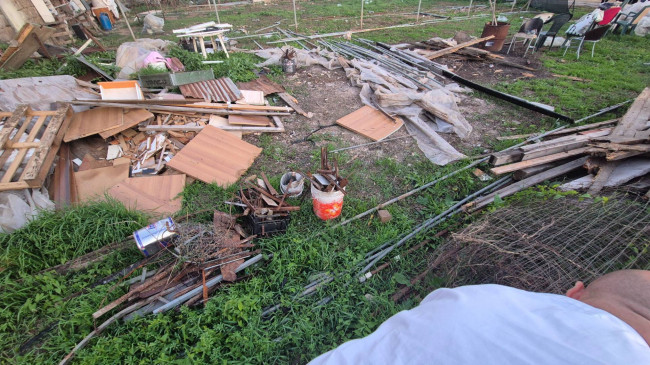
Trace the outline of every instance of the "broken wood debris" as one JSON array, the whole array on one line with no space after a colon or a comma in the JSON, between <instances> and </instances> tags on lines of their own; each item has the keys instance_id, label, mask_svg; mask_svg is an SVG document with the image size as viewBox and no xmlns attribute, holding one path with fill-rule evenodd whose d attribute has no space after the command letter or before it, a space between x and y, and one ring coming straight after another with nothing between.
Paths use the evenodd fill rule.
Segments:
<instances>
[{"instance_id":1,"label":"broken wood debris","mask_svg":"<svg viewBox=\"0 0 650 365\"><path fill-rule=\"evenodd\" d=\"M0 167L2 171L0 178L0 191L17 190L28 188L37 188L42 186L47 176L57 154L65 133L71 121L72 112L67 104L55 111L34 111L26 105L21 105L10 113L2 113L0 118L3 122L0 131Z\"/></svg>"},{"instance_id":2,"label":"broken wood debris","mask_svg":"<svg viewBox=\"0 0 650 365\"><path fill-rule=\"evenodd\" d=\"M284 233L288 227L291 212L300 210L300 206L293 206L287 203L288 194L280 194L273 188L268 180L262 175L263 179L259 179L255 182L245 181L242 188L239 190L237 198L245 207L242 215L246 218L247 225L250 233L256 235L264 237L280 233Z\"/></svg>"},{"instance_id":3,"label":"broken wood debris","mask_svg":"<svg viewBox=\"0 0 650 365\"><path fill-rule=\"evenodd\" d=\"M556 178L583 167L587 170L587 175L560 186L560 190L585 190L592 195L597 194L604 188L616 188L650 173L650 131L647 124L650 119L650 88L646 88L636 99L617 125L612 128L600 128L606 124L611 124L613 120L594 124L595 130L585 126L568 129L577 133L561 136L530 145L526 145L504 152L491 155L492 173L498 175L514 172L517 182L464 206L465 211L473 212L494 201L496 196L502 198L513 194L523 189L540 183L546 180ZM547 133L547 136L554 137L561 133Z\"/></svg>"},{"instance_id":4,"label":"broken wood debris","mask_svg":"<svg viewBox=\"0 0 650 365\"><path fill-rule=\"evenodd\" d=\"M324 192L339 191L345 195L346 193L345 188L348 184L348 179L342 178L339 174L338 162L334 158L332 166L330 163L326 146L325 146L321 148L321 166L315 174L309 173L306 174L313 186L317 189Z\"/></svg>"}]
</instances>

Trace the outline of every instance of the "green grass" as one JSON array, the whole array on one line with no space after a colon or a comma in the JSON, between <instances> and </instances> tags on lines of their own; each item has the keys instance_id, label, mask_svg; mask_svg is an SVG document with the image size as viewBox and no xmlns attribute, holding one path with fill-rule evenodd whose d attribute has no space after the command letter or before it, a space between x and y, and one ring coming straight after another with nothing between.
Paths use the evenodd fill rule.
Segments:
<instances>
[{"instance_id":1,"label":"green grass","mask_svg":"<svg viewBox=\"0 0 650 365\"><path fill-rule=\"evenodd\" d=\"M386 241L399 237L427 218L443 211L460 199L485 185L468 170L387 208L394 217L389 224L381 224L376 217L361 219L339 229L332 229L334 222L323 222L314 216L309 198L303 201L286 234L255 241L265 255L273 254L273 258L246 271L250 279L221 287L204 308L188 309L114 324L77 354L74 362L86 364L125 363L165 364L208 363L303 363L347 340L368 334L393 313L416 306L419 297L444 284L444 278L430 277L415 286L413 298L396 305L389 298L402 284L425 269L429 253L442 241L436 238L423 249L395 262L362 285L356 278L364 253ZM91 313L125 292L124 286L100 285L84 291L90 284L140 259L137 249L114 253L89 268L62 276L41 271L125 237L145 224L147 218L113 203L100 203L69 209L61 213L47 213L14 234L0 236L0 333L4 339L0 349L0 362L28 364L58 363L93 327ZM644 60L649 38L610 36L597 45L595 58L585 53L578 62L569 53L563 62L558 51L545 52L541 59L547 72L592 79L587 84L555 78L524 79L510 84L497 83L494 87L525 98L554 105L561 112L577 118L632 97L650 82ZM440 177L468 163L463 161L439 168L417 154L399 161L389 157L351 159L351 154L338 154L342 174L351 179L341 219L349 218L391 198ZM358 1L299 2L299 32L305 33L347 30L358 26ZM236 213L225 201L233 198L238 185L224 189L214 184L192 183L182 193L182 209L175 218L210 223L213 209ZM485 18L366 33L362 37L387 42L421 40L436 36L450 37L460 29L472 35L479 35ZM235 82L254 79L256 56L234 52L228 60L223 53L211 54L209 59L226 61L218 65L203 65L201 56L175 48L170 53L192 70L212 68L217 76L230 76ZM252 31L284 18L283 28L291 21L290 3L223 8L221 20ZM294 158L270 135L262 134L259 141L265 152L258 158L271 165L313 171L319 164L320 144L327 143L330 148L345 147L345 142L327 132L311 137L315 145L308 166L295 166ZM415 20L410 16L399 14L416 10L416 0L367 3L364 27L398 24ZM542 118L536 123L510 123L513 113L523 112L497 100L495 110L484 117L502 121L513 135L551 129L560 125L554 119ZM313 275L324 272L336 275L336 279L310 297L295 299ZM491 210L518 199L562 198L564 194L543 186L493 204ZM31 62L16 73L0 73L0 78L33 73L45 75L61 65L53 61ZM203 13L166 21L166 30L214 19L213 14ZM464 1L423 6L423 11L458 15L442 5L466 5ZM474 217L458 216L436 228L456 230ZM278 303L283 307L269 318L260 318L264 308ZM491 141L493 148L502 149L519 141ZM21 344L46 329L41 338L20 351ZM113 33L106 42L117 45L125 38ZM271 170L260 163L247 174ZM422 233L409 244L431 237L431 233ZM397 13L386 17L372 17L370 13ZM269 179L277 186L280 176L269 174ZM316 305L319 301L332 297L330 304ZM282 79L276 68L273 78ZM403 254L408 245L395 253Z\"/></svg>"}]
</instances>

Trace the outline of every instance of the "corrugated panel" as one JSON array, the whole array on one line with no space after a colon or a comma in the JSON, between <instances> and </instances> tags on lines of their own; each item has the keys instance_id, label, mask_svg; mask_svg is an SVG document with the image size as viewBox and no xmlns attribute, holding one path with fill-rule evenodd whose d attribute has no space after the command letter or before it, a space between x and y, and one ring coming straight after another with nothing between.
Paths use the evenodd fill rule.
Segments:
<instances>
[{"instance_id":1,"label":"corrugated panel","mask_svg":"<svg viewBox=\"0 0 650 365\"><path fill-rule=\"evenodd\" d=\"M180 86L181 93L186 97L198 98L215 102L234 102L244 97L240 91L230 78L224 76L223 78L197 82Z\"/></svg>"}]
</instances>

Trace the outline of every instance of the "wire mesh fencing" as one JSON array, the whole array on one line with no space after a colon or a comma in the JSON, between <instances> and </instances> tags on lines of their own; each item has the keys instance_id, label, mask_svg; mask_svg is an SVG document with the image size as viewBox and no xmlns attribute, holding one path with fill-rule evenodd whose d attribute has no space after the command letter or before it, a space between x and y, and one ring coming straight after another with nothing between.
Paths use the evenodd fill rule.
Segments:
<instances>
[{"instance_id":1,"label":"wire mesh fencing","mask_svg":"<svg viewBox=\"0 0 650 365\"><path fill-rule=\"evenodd\" d=\"M597 201L570 197L547 200L529 200L489 213L457 234L441 246L430 259L433 273L444 278L448 287L474 284L495 283L532 291L562 294L578 280L589 282L602 274L621 269L650 269L650 203L620 195Z\"/></svg>"}]
</instances>

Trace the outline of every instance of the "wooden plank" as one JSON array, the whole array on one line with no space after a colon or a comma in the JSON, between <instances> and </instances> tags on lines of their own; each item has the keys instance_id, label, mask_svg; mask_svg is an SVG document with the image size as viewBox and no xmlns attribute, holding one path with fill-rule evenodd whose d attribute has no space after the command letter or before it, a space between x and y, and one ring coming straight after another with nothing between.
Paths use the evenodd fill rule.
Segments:
<instances>
[{"instance_id":1,"label":"wooden plank","mask_svg":"<svg viewBox=\"0 0 650 365\"><path fill-rule=\"evenodd\" d=\"M74 114L70 126L64 136L64 141L68 142L109 130L123 125L123 121L124 109L115 107L99 107L80 112Z\"/></svg>"},{"instance_id":2,"label":"wooden plank","mask_svg":"<svg viewBox=\"0 0 650 365\"><path fill-rule=\"evenodd\" d=\"M599 148L607 149L613 151L633 151L646 152L650 152L650 144L636 144L630 145L614 143L594 143L589 145Z\"/></svg>"},{"instance_id":3,"label":"wooden plank","mask_svg":"<svg viewBox=\"0 0 650 365\"><path fill-rule=\"evenodd\" d=\"M110 161L104 160L99 160L95 159L92 155L88 154L86 154L83 158L78 170L79 172L93 169L111 166L114 164Z\"/></svg>"},{"instance_id":4,"label":"wooden plank","mask_svg":"<svg viewBox=\"0 0 650 365\"><path fill-rule=\"evenodd\" d=\"M367 105L337 120L336 124L376 141L382 140L401 128L403 121L398 118L393 120L380 111Z\"/></svg>"},{"instance_id":5,"label":"wooden plank","mask_svg":"<svg viewBox=\"0 0 650 365\"><path fill-rule=\"evenodd\" d=\"M280 93L285 92L284 87L272 81L266 76L262 74L259 78L249 82L241 83L242 82L236 84L240 90L253 90L262 91L264 94L264 96L275 93Z\"/></svg>"},{"instance_id":6,"label":"wooden plank","mask_svg":"<svg viewBox=\"0 0 650 365\"><path fill-rule=\"evenodd\" d=\"M5 123L0 130L0 150L4 148L13 130L17 125L24 117L28 110L28 105L19 105L14 111L10 118ZM0 168L2 167L0 164Z\"/></svg>"},{"instance_id":7,"label":"wooden plank","mask_svg":"<svg viewBox=\"0 0 650 365\"><path fill-rule=\"evenodd\" d=\"M15 30L13 31L19 32L26 23L25 15L20 11L16 7L12 1L6 1L2 0L4 1L0 1L0 12L4 13L5 17L11 26Z\"/></svg>"},{"instance_id":8,"label":"wooden plank","mask_svg":"<svg viewBox=\"0 0 650 365\"><path fill-rule=\"evenodd\" d=\"M145 109L131 109L123 114L123 120L122 124L113 128L105 130L99 133L100 136L105 139L116 134L128 129L134 127L140 123L148 120L154 118L154 114L153 114Z\"/></svg>"},{"instance_id":9,"label":"wooden plank","mask_svg":"<svg viewBox=\"0 0 650 365\"><path fill-rule=\"evenodd\" d=\"M594 195L600 192L600 191L604 186L612 173L619 162L606 162L602 164L601 163L598 173L588 191L589 194Z\"/></svg>"},{"instance_id":10,"label":"wooden plank","mask_svg":"<svg viewBox=\"0 0 650 365\"><path fill-rule=\"evenodd\" d=\"M489 170L494 174L499 175L519 170L552 162L575 156L586 153L587 148L584 147L565 152L562 152L541 157L507 165L496 167Z\"/></svg>"},{"instance_id":11,"label":"wooden plank","mask_svg":"<svg viewBox=\"0 0 650 365\"><path fill-rule=\"evenodd\" d=\"M243 96L243 99L236 101L237 104L249 105L264 106L265 102L264 94L262 91L252 90L245 90L239 89Z\"/></svg>"},{"instance_id":12,"label":"wooden plank","mask_svg":"<svg viewBox=\"0 0 650 365\"><path fill-rule=\"evenodd\" d=\"M96 199L102 199L107 190L128 178L130 168L129 164L121 164L117 165L82 171L74 172L74 177L77 188L78 197L80 202Z\"/></svg>"},{"instance_id":13,"label":"wooden plank","mask_svg":"<svg viewBox=\"0 0 650 365\"><path fill-rule=\"evenodd\" d=\"M34 6L34 7L41 17L45 23L51 23L55 22L55 18L54 17L43 0L31 0L31 2Z\"/></svg>"},{"instance_id":14,"label":"wooden plank","mask_svg":"<svg viewBox=\"0 0 650 365\"><path fill-rule=\"evenodd\" d=\"M519 150L512 150L510 151L500 152L491 155L490 160L490 164L493 166L497 166L504 165L510 163L521 161L523 156L523 152Z\"/></svg>"},{"instance_id":15,"label":"wooden plank","mask_svg":"<svg viewBox=\"0 0 650 365\"><path fill-rule=\"evenodd\" d=\"M30 180L39 180L39 175L45 177L41 172L48 173L60 146L63 135L71 120L71 115L70 106L66 104L64 107L58 109L49 121L46 131L40 139L41 146L35 150L33 155L25 167L21 179L30 183ZM42 181L38 181L38 185L42 184Z\"/></svg>"},{"instance_id":16,"label":"wooden plank","mask_svg":"<svg viewBox=\"0 0 650 365\"><path fill-rule=\"evenodd\" d=\"M167 113L180 112L201 113L206 114L229 115L257 115L280 116L290 115L290 112L269 112L265 110L238 110L232 106L224 110L220 108L200 107L188 107L180 106L158 105L138 104L116 103L105 101L82 101L74 100L69 103L77 105L106 106L120 107L128 109L136 109L145 108L152 111ZM265 109L270 108L265 106Z\"/></svg>"},{"instance_id":17,"label":"wooden plank","mask_svg":"<svg viewBox=\"0 0 650 365\"><path fill-rule=\"evenodd\" d=\"M617 161L644 154L646 152L638 151L617 151L615 152L611 152L606 154L606 160L609 161Z\"/></svg>"},{"instance_id":18,"label":"wooden plank","mask_svg":"<svg viewBox=\"0 0 650 365\"><path fill-rule=\"evenodd\" d=\"M238 139L227 132L213 126L208 125L169 161L166 165L190 176L207 183L216 183L222 187L226 187L236 182L243 173L250 167L257 156L261 153L262 149L246 142Z\"/></svg>"},{"instance_id":19,"label":"wooden plank","mask_svg":"<svg viewBox=\"0 0 650 365\"><path fill-rule=\"evenodd\" d=\"M228 117L228 124L233 125L243 125L256 126L263 127L271 125L271 119L265 116L248 116L232 115Z\"/></svg>"},{"instance_id":20,"label":"wooden plank","mask_svg":"<svg viewBox=\"0 0 650 365\"><path fill-rule=\"evenodd\" d=\"M12 181L14 175L20 166L24 162L23 160L28 153L28 149L20 149L12 162L5 172L3 176L0 180L1 183L7 183ZM28 142L33 142L36 138L40 129L43 125L48 117L46 116L40 116L36 121L26 140ZM6 149L5 152L9 152Z\"/></svg>"},{"instance_id":21,"label":"wooden plank","mask_svg":"<svg viewBox=\"0 0 650 365\"><path fill-rule=\"evenodd\" d=\"M313 117L313 113L304 111L298 103L297 99L285 92L282 92L277 94L280 98L298 113L308 118L312 118Z\"/></svg>"},{"instance_id":22,"label":"wooden plank","mask_svg":"<svg viewBox=\"0 0 650 365\"><path fill-rule=\"evenodd\" d=\"M35 28L30 34L26 36L24 40L14 46L18 48L2 63L0 63L0 68L7 70L17 70L41 47L41 43L46 41L51 38L54 28L42 27L40 28Z\"/></svg>"},{"instance_id":23,"label":"wooden plank","mask_svg":"<svg viewBox=\"0 0 650 365\"><path fill-rule=\"evenodd\" d=\"M578 132L587 131L599 127L603 127L608 125L615 124L621 119L617 118L601 122L586 125L565 129L550 134L547 136L561 135L570 134ZM519 134L521 135L502 136L495 138L500 141L505 140L522 139L531 137L536 134Z\"/></svg>"},{"instance_id":24,"label":"wooden plank","mask_svg":"<svg viewBox=\"0 0 650 365\"><path fill-rule=\"evenodd\" d=\"M467 47L489 40L494 38L494 35L490 35L490 36L473 40L468 41L457 45L452 47L446 48L432 53L427 55L427 58L430 60L455 52L463 48Z\"/></svg>"},{"instance_id":25,"label":"wooden plank","mask_svg":"<svg viewBox=\"0 0 650 365\"><path fill-rule=\"evenodd\" d=\"M229 126L228 119L220 116L215 115L211 115L209 120L209 124L218 128L221 128L225 126ZM242 137L242 132L240 131L227 131L237 137L239 139L243 138Z\"/></svg>"},{"instance_id":26,"label":"wooden plank","mask_svg":"<svg viewBox=\"0 0 650 365\"><path fill-rule=\"evenodd\" d=\"M181 200L178 196L182 191L186 182L186 174L179 174L177 175L168 175L141 177L127 179L110 188L108 192L112 197L120 201L127 207L160 215L170 215L181 209Z\"/></svg>"},{"instance_id":27,"label":"wooden plank","mask_svg":"<svg viewBox=\"0 0 650 365\"><path fill-rule=\"evenodd\" d=\"M558 163L547 163L545 164L539 165L527 168L522 169L514 172L512 177L516 180L522 180L529 177L547 170L554 167L558 165Z\"/></svg>"},{"instance_id":28,"label":"wooden plank","mask_svg":"<svg viewBox=\"0 0 650 365\"><path fill-rule=\"evenodd\" d=\"M55 202L57 211L70 205L76 201L76 185L74 185L73 173L74 173L70 149L68 144L63 144L59 150L59 158L53 174L52 184L50 188L52 199Z\"/></svg>"},{"instance_id":29,"label":"wooden plank","mask_svg":"<svg viewBox=\"0 0 650 365\"><path fill-rule=\"evenodd\" d=\"M240 131L244 133L259 133L270 132L280 133L286 131L279 117L274 117L272 118L276 125L275 127L265 127L243 126L233 126L229 125L225 126L221 126L218 128L227 131ZM143 132L152 131L168 132L173 131L194 131L199 132L204 129L204 126L189 126L167 125L149 125L144 127L139 127L139 130Z\"/></svg>"},{"instance_id":30,"label":"wooden plank","mask_svg":"<svg viewBox=\"0 0 650 365\"><path fill-rule=\"evenodd\" d=\"M508 186L486 196L476 200L463 206L463 210L470 212L473 212L482 208L494 201L496 196L503 198L511 195L526 188L536 185L544 181L563 175L582 166L587 159L587 157L580 157L580 158L559 166L514 183Z\"/></svg>"},{"instance_id":31,"label":"wooden plank","mask_svg":"<svg viewBox=\"0 0 650 365\"><path fill-rule=\"evenodd\" d=\"M634 137L635 133L645 128L646 123L650 118L650 87L646 87L642 92L635 100L612 133L612 136L621 136Z\"/></svg>"}]
</instances>

